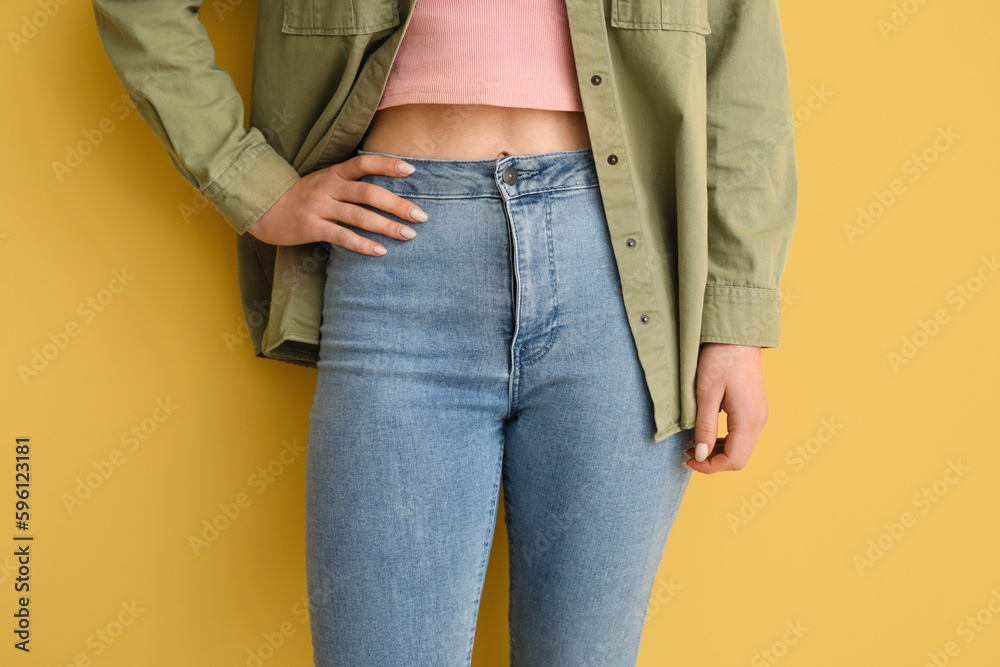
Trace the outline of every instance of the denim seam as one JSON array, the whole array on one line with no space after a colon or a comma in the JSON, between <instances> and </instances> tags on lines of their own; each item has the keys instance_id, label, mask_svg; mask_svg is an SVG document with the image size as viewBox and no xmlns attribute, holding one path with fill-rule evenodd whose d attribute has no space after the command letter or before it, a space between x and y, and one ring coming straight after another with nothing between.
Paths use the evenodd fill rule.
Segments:
<instances>
[{"instance_id":1,"label":"denim seam","mask_svg":"<svg viewBox=\"0 0 1000 667\"><path fill-rule=\"evenodd\" d=\"M500 447L494 468L494 480L489 513L489 519L487 523L487 532L477 578L477 595L473 605L473 619L477 617L485 579L485 574L494 537L497 504L499 499L500 479L502 471L504 448ZM475 636L475 624L474 622L469 642L469 646L466 658L466 666L471 665Z\"/></svg>"},{"instance_id":2,"label":"denim seam","mask_svg":"<svg viewBox=\"0 0 1000 667\"><path fill-rule=\"evenodd\" d=\"M547 252L549 264L549 274L554 298L553 311L553 321L544 346L534 354L521 360L522 366L529 365L539 360L552 348L561 328L561 314L560 303L558 299L558 280L556 274L554 255L554 243L552 238L551 215L551 198L545 197L545 225Z\"/></svg>"},{"instance_id":3,"label":"denim seam","mask_svg":"<svg viewBox=\"0 0 1000 667\"><path fill-rule=\"evenodd\" d=\"M389 190L398 195L407 199L424 199L439 200L462 199L472 199L495 198L502 199L501 195L487 194L472 194L450 193L426 194L414 193L410 194L396 190ZM599 184L584 185L550 188L529 191L511 194L507 200L514 200L524 196L549 193L599 188Z\"/></svg>"},{"instance_id":4,"label":"denim seam","mask_svg":"<svg viewBox=\"0 0 1000 667\"><path fill-rule=\"evenodd\" d=\"M513 502L510 495L510 479L508 466L503 466L501 475L505 515L504 519L508 542L508 558L509 564L508 571L508 613L507 617L508 633L511 640L509 646L509 659L511 667L519 662L518 658L520 647L514 643L515 632L514 621L517 614L516 601L516 594L519 589L518 569L515 561L519 539L519 535L513 531L514 526L511 509ZM504 452L506 455L506 428L504 434Z\"/></svg>"},{"instance_id":5,"label":"denim seam","mask_svg":"<svg viewBox=\"0 0 1000 667\"><path fill-rule=\"evenodd\" d=\"M517 395L517 371L520 361L516 344L518 334L520 330L519 324L521 307L520 306L520 281L517 268L518 264L518 247L509 205L509 200L503 196L503 189L498 179L499 175L494 171L494 180L503 209L507 227L511 259L510 266L514 309L513 316L514 324L511 339L509 359L510 363L508 379L508 409L505 419L509 419L516 409Z\"/></svg>"},{"instance_id":6,"label":"denim seam","mask_svg":"<svg viewBox=\"0 0 1000 667\"><path fill-rule=\"evenodd\" d=\"M591 185L572 185L557 187L549 187L536 190L527 190L512 194L509 198L513 200L526 196L562 192L600 188L596 183Z\"/></svg>"}]
</instances>

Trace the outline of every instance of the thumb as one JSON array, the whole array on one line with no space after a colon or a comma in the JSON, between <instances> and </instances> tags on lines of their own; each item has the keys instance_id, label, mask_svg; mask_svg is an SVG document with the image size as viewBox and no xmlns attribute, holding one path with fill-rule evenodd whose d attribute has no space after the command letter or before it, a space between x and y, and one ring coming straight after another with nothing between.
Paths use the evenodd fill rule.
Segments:
<instances>
[{"instance_id":1,"label":"thumb","mask_svg":"<svg viewBox=\"0 0 1000 667\"><path fill-rule=\"evenodd\" d=\"M715 447L717 441L719 416L724 390L722 383L718 383L709 389L699 393L697 404L697 411L694 435L695 448L694 457L696 461L704 461Z\"/></svg>"}]
</instances>

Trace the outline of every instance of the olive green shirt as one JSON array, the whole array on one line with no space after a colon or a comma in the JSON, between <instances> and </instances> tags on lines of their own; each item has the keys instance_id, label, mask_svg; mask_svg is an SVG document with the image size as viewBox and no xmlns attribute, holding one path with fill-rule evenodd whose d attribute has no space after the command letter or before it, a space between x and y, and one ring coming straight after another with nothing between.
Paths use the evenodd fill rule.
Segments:
<instances>
[{"instance_id":1,"label":"olive green shirt","mask_svg":"<svg viewBox=\"0 0 1000 667\"><path fill-rule=\"evenodd\" d=\"M715 342L771 347L779 346L782 301L779 289L796 217L797 190L790 86L777 0L565 0L578 79L605 211L633 336L654 407L657 441L696 423L695 381L700 343ZM230 75L215 63L213 46L199 17L202 0L93 0L97 29L111 63L142 117L163 143L178 172L205 196L235 231L242 305L256 356L311 366L318 360L326 256L322 243L274 247L245 232L301 176L351 158L373 116L416 0L258 0L249 130L244 129L244 103Z\"/></svg>"}]
</instances>

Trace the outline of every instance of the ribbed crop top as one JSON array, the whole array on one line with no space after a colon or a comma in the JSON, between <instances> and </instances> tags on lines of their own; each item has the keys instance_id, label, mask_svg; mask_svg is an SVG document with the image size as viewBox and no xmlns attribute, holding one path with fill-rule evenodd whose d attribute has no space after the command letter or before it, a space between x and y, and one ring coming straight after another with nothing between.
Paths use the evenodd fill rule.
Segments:
<instances>
[{"instance_id":1,"label":"ribbed crop top","mask_svg":"<svg viewBox=\"0 0 1000 667\"><path fill-rule=\"evenodd\" d=\"M510 0L503 2L448 0L418 0L391 69L378 109L410 103L474 104L576 111L583 111L564 0Z\"/></svg>"}]
</instances>

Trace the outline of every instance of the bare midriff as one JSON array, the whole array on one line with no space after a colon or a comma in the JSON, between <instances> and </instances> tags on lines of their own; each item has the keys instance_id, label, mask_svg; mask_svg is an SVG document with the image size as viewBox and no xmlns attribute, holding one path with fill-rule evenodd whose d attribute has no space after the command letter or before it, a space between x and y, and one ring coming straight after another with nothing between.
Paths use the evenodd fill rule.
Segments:
<instances>
[{"instance_id":1,"label":"bare midriff","mask_svg":"<svg viewBox=\"0 0 1000 667\"><path fill-rule=\"evenodd\" d=\"M377 110L359 147L367 151L420 158L470 160L590 148L590 140L583 112L467 104L404 104Z\"/></svg>"}]
</instances>

